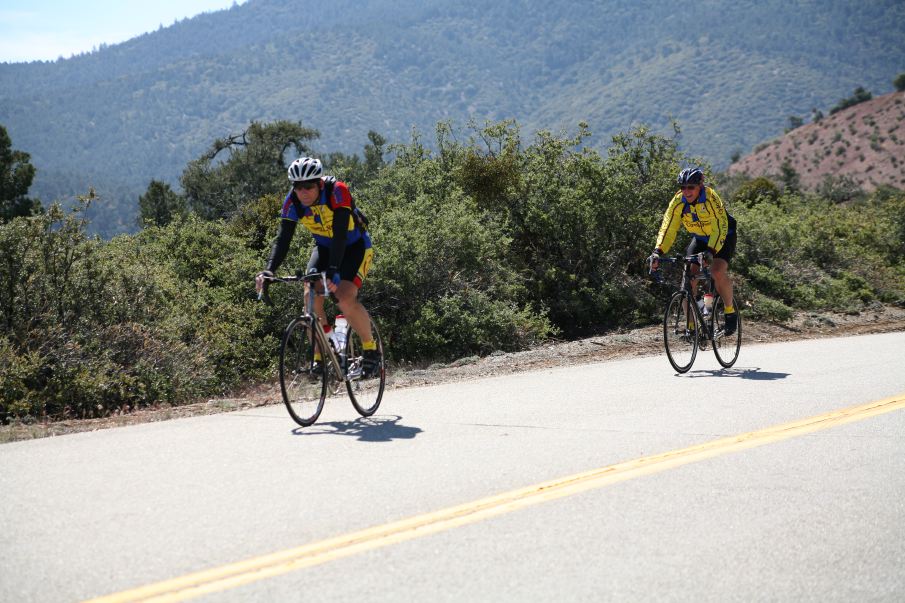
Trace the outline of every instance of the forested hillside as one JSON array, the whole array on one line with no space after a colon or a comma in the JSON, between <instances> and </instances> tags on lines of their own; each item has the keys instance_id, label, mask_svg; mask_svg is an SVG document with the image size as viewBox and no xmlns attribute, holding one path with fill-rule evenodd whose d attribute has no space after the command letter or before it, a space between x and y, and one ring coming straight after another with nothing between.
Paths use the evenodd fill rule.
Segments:
<instances>
[{"instance_id":1,"label":"forested hillside","mask_svg":"<svg viewBox=\"0 0 905 603\"><path fill-rule=\"evenodd\" d=\"M758 3L711 0L681 6L666 0L580 2L519 0L445 2L441 0L337 0L325 5L292 0L251 0L232 9L200 16L96 52L57 62L0 65L0 118L17 148L30 153L38 173L32 193L46 201L96 188L100 197L90 214L96 229L106 235L135 228L137 198L154 178L176 185L180 172L216 138L244 131L252 121L292 120L319 131L317 151L359 151L371 129L393 142L407 141L413 126L430 136L438 121L517 119L526 131L572 129L582 120L590 125L592 145L607 146L611 135L642 122L669 133L671 118L680 123L682 150L724 168L734 152L744 152L783 129L789 115L807 115L813 107L825 107L858 86L888 93L890 79L905 66L905 4L899 0L765 1Z\"/></svg>"}]
</instances>

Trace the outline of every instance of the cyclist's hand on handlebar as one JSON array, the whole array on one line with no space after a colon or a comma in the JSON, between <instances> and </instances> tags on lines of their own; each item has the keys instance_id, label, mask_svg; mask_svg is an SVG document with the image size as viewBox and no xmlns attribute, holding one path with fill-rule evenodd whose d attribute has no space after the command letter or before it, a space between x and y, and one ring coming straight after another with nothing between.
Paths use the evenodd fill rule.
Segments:
<instances>
[{"instance_id":1,"label":"cyclist's hand on handlebar","mask_svg":"<svg viewBox=\"0 0 905 603\"><path fill-rule=\"evenodd\" d=\"M715 254L712 249L708 248L706 251L702 252L702 258L705 266L708 266L712 264L713 258Z\"/></svg>"},{"instance_id":2,"label":"cyclist's hand on handlebar","mask_svg":"<svg viewBox=\"0 0 905 603\"><path fill-rule=\"evenodd\" d=\"M653 273L659 269L660 257L659 251L655 250L648 258L648 262L650 266L650 273Z\"/></svg>"},{"instance_id":3,"label":"cyclist's hand on handlebar","mask_svg":"<svg viewBox=\"0 0 905 603\"><path fill-rule=\"evenodd\" d=\"M339 272L332 268L328 270L327 288L330 293L335 293L340 283L341 279Z\"/></svg>"},{"instance_id":4,"label":"cyclist's hand on handlebar","mask_svg":"<svg viewBox=\"0 0 905 603\"><path fill-rule=\"evenodd\" d=\"M255 277L255 285L256 291L260 294L262 294L264 290L266 282L266 277L273 277L273 273L269 270L265 270L258 273Z\"/></svg>"}]
</instances>

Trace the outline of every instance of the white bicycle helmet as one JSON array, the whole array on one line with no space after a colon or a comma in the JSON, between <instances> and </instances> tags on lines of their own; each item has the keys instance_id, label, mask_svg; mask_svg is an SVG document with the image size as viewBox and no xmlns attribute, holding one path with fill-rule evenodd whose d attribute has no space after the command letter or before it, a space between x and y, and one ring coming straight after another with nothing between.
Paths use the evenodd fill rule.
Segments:
<instances>
[{"instance_id":1,"label":"white bicycle helmet","mask_svg":"<svg viewBox=\"0 0 905 603\"><path fill-rule=\"evenodd\" d=\"M294 182L320 179L323 175L323 167L322 163L319 159L308 157L302 157L292 162L288 169L288 174L289 180Z\"/></svg>"}]
</instances>

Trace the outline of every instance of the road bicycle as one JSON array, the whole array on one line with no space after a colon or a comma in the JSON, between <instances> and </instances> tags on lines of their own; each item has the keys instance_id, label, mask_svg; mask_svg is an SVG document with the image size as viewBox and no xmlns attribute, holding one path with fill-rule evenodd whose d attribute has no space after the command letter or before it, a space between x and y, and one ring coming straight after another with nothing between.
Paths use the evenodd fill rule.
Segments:
<instances>
[{"instance_id":1,"label":"road bicycle","mask_svg":"<svg viewBox=\"0 0 905 603\"><path fill-rule=\"evenodd\" d=\"M678 373L685 373L690 369L696 357L698 349L705 349L711 346L719 364L725 368L733 366L739 355L742 338L742 321L737 309L737 327L733 334L725 336L725 305L715 288L709 268L704 266L704 252L688 256L682 255L660 258L660 263L681 263L683 267L680 287L671 295L663 317L663 333L665 350L670 363ZM663 282L660 273L652 270L651 275L657 280ZM697 287L697 296L693 284L702 281L705 287ZM690 268L695 265L701 267L695 275ZM704 300L705 296L712 296L712 306Z\"/></svg>"},{"instance_id":2,"label":"road bicycle","mask_svg":"<svg viewBox=\"0 0 905 603\"><path fill-rule=\"evenodd\" d=\"M283 334L280 347L279 378L283 400L292 419L302 427L312 425L321 414L328 396L338 396L344 387L356 411L363 417L373 416L381 402L386 383L386 366L382 340L376 324L371 319L371 331L377 347L379 366L374 376L365 375L362 343L359 335L346 326L347 332L326 334L319 318L313 310L315 297L325 295L316 291L315 283L321 281L322 291L327 291L327 276L324 271L305 275L264 277L265 286L260 298L269 303L266 285L275 282L304 284L306 291L304 312L290 321ZM316 351L320 357L319 361L314 360Z\"/></svg>"}]
</instances>

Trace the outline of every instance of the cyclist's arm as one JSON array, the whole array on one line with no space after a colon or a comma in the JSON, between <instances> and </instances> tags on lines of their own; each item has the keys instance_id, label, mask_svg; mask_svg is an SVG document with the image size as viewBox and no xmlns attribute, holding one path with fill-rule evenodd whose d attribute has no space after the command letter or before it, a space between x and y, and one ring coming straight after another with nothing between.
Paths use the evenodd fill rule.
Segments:
<instances>
[{"instance_id":1,"label":"cyclist's arm","mask_svg":"<svg viewBox=\"0 0 905 603\"><path fill-rule=\"evenodd\" d=\"M711 226L711 231L708 243L708 247L715 255L723 247L729 228L729 221L728 214L722 201L718 194L712 189L708 188L706 191L706 204L708 212L713 216L713 222Z\"/></svg>"},{"instance_id":2,"label":"cyclist's arm","mask_svg":"<svg viewBox=\"0 0 905 603\"><path fill-rule=\"evenodd\" d=\"M339 207L334 210L332 229L332 235L328 270L331 274L339 271L345 251L351 211L350 207Z\"/></svg>"},{"instance_id":3,"label":"cyclist's arm","mask_svg":"<svg viewBox=\"0 0 905 603\"><path fill-rule=\"evenodd\" d=\"M655 248L662 253L668 252L676 238L681 221L681 193L678 193L671 201L669 206L664 215L655 245Z\"/></svg>"},{"instance_id":4,"label":"cyclist's arm","mask_svg":"<svg viewBox=\"0 0 905 603\"><path fill-rule=\"evenodd\" d=\"M297 224L294 220L283 218L280 222L279 230L273 243L270 255L267 262L267 270L274 273L284 260L288 252Z\"/></svg>"},{"instance_id":5,"label":"cyclist's arm","mask_svg":"<svg viewBox=\"0 0 905 603\"><path fill-rule=\"evenodd\" d=\"M346 247L349 227L354 228L351 218L352 199L351 194L344 182L337 181L333 188L331 198L327 200L333 212L332 232L328 270L331 276L339 272Z\"/></svg>"}]
</instances>

